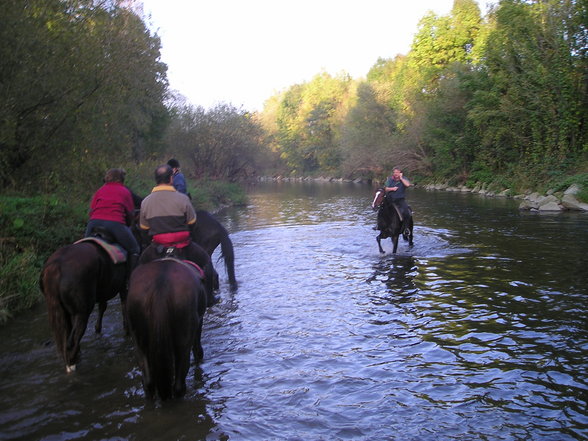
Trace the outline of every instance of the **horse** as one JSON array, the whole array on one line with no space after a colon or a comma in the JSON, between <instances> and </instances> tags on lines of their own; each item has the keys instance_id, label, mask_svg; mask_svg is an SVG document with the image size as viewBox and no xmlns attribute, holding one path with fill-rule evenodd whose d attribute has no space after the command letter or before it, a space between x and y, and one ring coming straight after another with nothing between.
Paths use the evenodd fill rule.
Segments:
<instances>
[{"instance_id":1,"label":"horse","mask_svg":"<svg viewBox=\"0 0 588 441\"><path fill-rule=\"evenodd\" d=\"M203 350L201 344L202 325L207 303L205 289L199 272L189 264L173 258L162 258L140 265L132 272L126 306L129 327L138 355L138 360L143 376L143 388L148 399L153 399L156 395L162 400L182 397L186 390L186 378L190 364L190 351L197 362L203 359Z\"/></svg>"},{"instance_id":2,"label":"horse","mask_svg":"<svg viewBox=\"0 0 588 441\"><path fill-rule=\"evenodd\" d=\"M402 234L404 240L409 242L409 246L413 247L413 219L411 214L406 224L404 231L402 231L402 223L398 209L385 195L385 190L381 188L376 191L372 206L373 210L378 210L377 223L377 229L381 231L376 238L380 253L385 254L381 244L381 239L391 238L393 246L393 253L397 252L399 236Z\"/></svg>"},{"instance_id":3,"label":"horse","mask_svg":"<svg viewBox=\"0 0 588 441\"><path fill-rule=\"evenodd\" d=\"M192 241L204 249L211 258L218 245L221 245L221 256L224 260L231 290L237 290L238 284L235 276L234 261L234 251L233 244L226 229L212 214L204 210L196 210L196 217L197 221L194 228L191 232ZM140 231L139 222L139 218L140 210L135 210L135 221L133 229L133 233L143 249L147 248L150 243L145 234ZM134 205L140 207L143 198L133 193Z\"/></svg>"},{"instance_id":4,"label":"horse","mask_svg":"<svg viewBox=\"0 0 588 441\"><path fill-rule=\"evenodd\" d=\"M236 290L238 286L235 275L234 264L234 250L232 242L227 231L221 223L210 213L204 210L196 210L197 219L196 226L192 233L192 240L201 246L211 257L218 246L221 245L221 255L225 262L225 266L229 280L229 283L232 290Z\"/></svg>"},{"instance_id":5,"label":"horse","mask_svg":"<svg viewBox=\"0 0 588 441\"><path fill-rule=\"evenodd\" d=\"M123 324L126 332L128 328L125 315L126 285L128 267L124 254L120 247L110 248L98 239L87 238L72 244L61 247L46 260L40 276L40 287L46 301L49 321L55 339L57 350L64 362L67 374L75 371L80 355L80 342L86 330L89 318L95 304L99 305L95 331L100 334L102 327L102 319L107 306L107 301L119 294L123 310ZM112 253L119 253L118 261L113 260Z\"/></svg>"},{"instance_id":6,"label":"horse","mask_svg":"<svg viewBox=\"0 0 588 441\"><path fill-rule=\"evenodd\" d=\"M202 282L205 288L207 305L211 306L217 303L218 299L214 296L214 291L219 289L218 274L214 268L212 259L208 253L199 245L192 241L188 246L181 248L170 246L159 245L153 242L144 249L139 260L142 264L166 257L175 258L181 261L192 262L202 269L203 278Z\"/></svg>"}]
</instances>

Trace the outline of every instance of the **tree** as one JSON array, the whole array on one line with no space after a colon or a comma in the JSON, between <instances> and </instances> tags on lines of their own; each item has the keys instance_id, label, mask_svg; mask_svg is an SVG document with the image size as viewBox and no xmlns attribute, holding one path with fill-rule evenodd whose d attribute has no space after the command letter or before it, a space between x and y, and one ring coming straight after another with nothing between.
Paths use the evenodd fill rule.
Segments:
<instances>
[{"instance_id":1,"label":"tree","mask_svg":"<svg viewBox=\"0 0 588 441\"><path fill-rule=\"evenodd\" d=\"M4 86L0 90L0 165L0 180L5 185L52 190L58 184L72 184L73 188L84 187L83 182L98 182L105 169L140 157L151 149L157 148L168 116L162 101L167 88L166 67L159 60L159 39L151 36L139 18L130 12L115 6L107 10L88 0L82 1L38 0L31 2L9 0L4 6L1 27L3 64L0 68L0 80Z\"/></svg>"},{"instance_id":2,"label":"tree","mask_svg":"<svg viewBox=\"0 0 588 441\"><path fill-rule=\"evenodd\" d=\"M197 179L207 178L234 181L252 176L256 171L264 152L263 140L261 127L252 114L227 104L220 104L209 110L199 106L195 108L190 106L177 110L168 134L167 141L174 156L187 158L187 162L183 160L185 170Z\"/></svg>"}]
</instances>

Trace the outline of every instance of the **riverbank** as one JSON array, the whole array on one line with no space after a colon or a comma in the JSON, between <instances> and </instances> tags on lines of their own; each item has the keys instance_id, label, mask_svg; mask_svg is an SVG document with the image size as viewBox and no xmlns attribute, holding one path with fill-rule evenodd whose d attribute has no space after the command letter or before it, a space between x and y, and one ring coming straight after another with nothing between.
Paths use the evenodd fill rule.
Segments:
<instances>
[{"instance_id":1,"label":"riverbank","mask_svg":"<svg viewBox=\"0 0 588 441\"><path fill-rule=\"evenodd\" d=\"M473 193L488 197L503 197L521 200L519 208L521 210L548 212L554 212L570 210L575 211L583 211L588 212L588 204L578 200L577 196L582 191L582 187L577 184L572 184L563 191L557 191L554 189L550 189L544 194L530 191L524 194L514 194L509 188L498 192L490 190L484 185L478 185L472 189L465 186L454 187L443 184L429 184L422 187L428 190L439 191Z\"/></svg>"}]
</instances>

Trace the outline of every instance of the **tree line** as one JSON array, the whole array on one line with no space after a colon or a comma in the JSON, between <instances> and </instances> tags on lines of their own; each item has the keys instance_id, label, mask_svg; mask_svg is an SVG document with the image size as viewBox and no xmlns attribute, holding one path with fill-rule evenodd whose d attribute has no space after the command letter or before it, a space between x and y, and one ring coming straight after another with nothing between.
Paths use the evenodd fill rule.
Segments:
<instances>
[{"instance_id":1,"label":"tree line","mask_svg":"<svg viewBox=\"0 0 588 441\"><path fill-rule=\"evenodd\" d=\"M180 155L186 173L192 176L234 180L251 172L252 163L264 155L258 154L262 146L259 124L255 123L250 113L227 104L208 110L190 105L170 91L166 73L167 67L160 59L160 40L133 11L126 8L121 0L5 0L0 20L0 181L4 192L15 191L34 194L63 191L85 197L99 186L105 170L112 167L126 166L130 172L140 172L151 177L153 165L171 155Z\"/></svg>"},{"instance_id":2,"label":"tree line","mask_svg":"<svg viewBox=\"0 0 588 441\"><path fill-rule=\"evenodd\" d=\"M59 190L93 192L107 167L123 166L150 173L154 163L176 155L189 178L237 181L260 174L333 175L349 178L382 178L395 164L404 167L411 176L460 183L500 181L501 187L533 186L558 176L587 172L588 5L583 0L502 0L483 17L475 0L455 0L452 11L445 17L430 13L421 19L409 53L376 60L364 79L354 79L343 72L335 76L322 71L309 81L294 85L267 99L262 111L256 113L224 103L210 109L192 105L169 89L165 64L160 61L160 41L137 15L121 6L121 0L5 0L0 21L0 181L3 189L46 194Z\"/></svg>"},{"instance_id":3,"label":"tree line","mask_svg":"<svg viewBox=\"0 0 588 441\"><path fill-rule=\"evenodd\" d=\"M335 76L322 72L306 83L294 85L266 101L262 119L272 146L296 174L335 172L345 177L382 177L395 165L401 165L413 175L455 183L494 182L503 188L532 187L559 176L587 172L588 134L588 3L575 0L502 0L483 18L475 0L455 0L451 13L444 17L431 13L421 19L409 53L376 61L363 80L354 80L344 73Z\"/></svg>"}]
</instances>

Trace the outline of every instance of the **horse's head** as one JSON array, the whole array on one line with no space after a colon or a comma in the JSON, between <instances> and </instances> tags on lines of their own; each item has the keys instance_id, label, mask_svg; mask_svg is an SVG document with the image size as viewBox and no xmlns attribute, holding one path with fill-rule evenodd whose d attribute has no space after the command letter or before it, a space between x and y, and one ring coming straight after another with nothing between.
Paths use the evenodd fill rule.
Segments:
<instances>
[{"instance_id":1,"label":"horse's head","mask_svg":"<svg viewBox=\"0 0 588 441\"><path fill-rule=\"evenodd\" d=\"M383 203L385 199L385 190L384 188L380 188L376 190L372 203L372 208L375 212L376 211L380 208Z\"/></svg>"}]
</instances>

